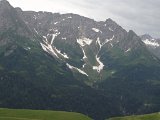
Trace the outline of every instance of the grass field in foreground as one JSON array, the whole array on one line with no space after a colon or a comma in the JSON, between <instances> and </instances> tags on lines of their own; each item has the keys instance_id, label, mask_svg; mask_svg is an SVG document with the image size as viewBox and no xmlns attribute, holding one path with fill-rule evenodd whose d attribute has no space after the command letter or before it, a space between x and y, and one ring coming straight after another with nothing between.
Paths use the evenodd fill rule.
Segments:
<instances>
[{"instance_id":1,"label":"grass field in foreground","mask_svg":"<svg viewBox=\"0 0 160 120\"><path fill-rule=\"evenodd\" d=\"M139 115L135 116L137 115L131 116L122 117L118 117L107 119L108 120L160 120L160 113L155 113L153 114Z\"/></svg>"},{"instance_id":2,"label":"grass field in foreground","mask_svg":"<svg viewBox=\"0 0 160 120\"><path fill-rule=\"evenodd\" d=\"M1 107L0 112L0 120L91 120L90 118L84 115L79 113L69 112L55 111L39 110L31 110L15 109L2 109Z\"/></svg>"}]
</instances>

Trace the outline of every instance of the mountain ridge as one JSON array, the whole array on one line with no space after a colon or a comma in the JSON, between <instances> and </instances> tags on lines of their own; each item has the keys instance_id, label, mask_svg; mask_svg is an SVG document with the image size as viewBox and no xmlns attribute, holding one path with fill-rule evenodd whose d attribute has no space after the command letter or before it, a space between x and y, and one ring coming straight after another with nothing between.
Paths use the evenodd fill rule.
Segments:
<instances>
[{"instance_id":1,"label":"mountain ridge","mask_svg":"<svg viewBox=\"0 0 160 120\"><path fill-rule=\"evenodd\" d=\"M45 40L43 40L41 44L43 49L58 58L58 54L60 54L60 56L65 58L69 62L66 64L71 64L69 68L75 68L82 73L86 73L83 75L88 75L87 71L83 71L82 68L78 68L87 65L89 65L87 69L89 69L94 72L96 69L99 73L101 69L102 70L105 65L101 62L100 57L96 56L96 53L98 49L102 49L98 47L101 47L106 46L106 43L110 43L110 45L107 45L107 50L109 47L109 49L113 47L113 44L117 45L117 44L121 39L124 41L123 39L128 39L123 37L128 35L129 34L133 36L129 36L132 37L136 36L138 37L134 39L139 39L137 43L135 41L135 44L141 42L140 44L143 44L138 36L132 31L127 32L120 26L112 20L110 19L105 20L107 21L101 22L97 22L92 19L73 14L60 14L56 13L56 14L45 12L40 12L26 11L22 15L25 20L23 21L25 21L29 20L28 24L32 27L36 24L36 28L31 28L37 33L41 34ZM61 42L59 41L61 41L67 45L71 45L69 46L74 49L75 52L76 53L73 53L63 46L63 49L60 44ZM123 43L125 42L121 43L119 47L123 50L127 52L129 52L131 48L127 48L125 43ZM87 53L85 52L93 52L92 59L95 62L91 62L91 60L88 60ZM79 60L69 59L69 56L71 57L76 56L73 54L75 54L79 56ZM45 19L46 23L44 22L42 26L41 20L42 20ZM44 31L48 31L48 33L44 33L43 29L47 29ZM44 19L42 14L43 13L44 13L45 17ZM114 31L117 35L118 36L114 36ZM66 40L68 35L69 36L71 36L67 38L70 40ZM134 40L130 42L133 44ZM94 50L93 47L97 47ZM75 50L74 48L76 45L76 49ZM49 44L51 43L55 45L53 45ZM52 39L53 37L54 35L54 39ZM110 41L114 41L113 43ZM79 46L77 46L78 42ZM141 45L139 46L143 46L145 45ZM84 22L87 21L87 23ZM56 21L58 20L59 22ZM61 33L62 35L59 34ZM81 44L84 43L86 44ZM129 45L132 46L134 45ZM68 56L69 53L70 55Z\"/></svg>"},{"instance_id":2,"label":"mountain ridge","mask_svg":"<svg viewBox=\"0 0 160 120\"><path fill-rule=\"evenodd\" d=\"M0 37L0 91L2 91L0 95L0 107L21 108L44 109L49 109L71 111L79 112L88 115L96 120L102 120L108 117L143 113L156 112L160 110L159 103L160 98L157 91L160 90L159 82L160 61L158 57L150 51L143 41L134 31L130 30L128 32L111 19L98 22L82 16L74 14L64 14L45 12L23 11L19 8L14 8L10 5L9 10L5 11L6 8L0 5L0 30L1 28Z\"/></svg>"}]
</instances>

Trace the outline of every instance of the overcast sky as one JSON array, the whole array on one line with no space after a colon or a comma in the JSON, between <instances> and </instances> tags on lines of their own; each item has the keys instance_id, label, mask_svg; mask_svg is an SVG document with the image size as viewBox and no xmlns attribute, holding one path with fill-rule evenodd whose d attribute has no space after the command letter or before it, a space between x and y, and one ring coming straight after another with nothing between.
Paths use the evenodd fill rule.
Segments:
<instances>
[{"instance_id":1,"label":"overcast sky","mask_svg":"<svg viewBox=\"0 0 160 120\"><path fill-rule=\"evenodd\" d=\"M68 13L73 13L80 14L80 15L92 18L98 21L103 21L107 19L107 18L111 18L112 19L127 30L133 29L131 30L133 30L139 35L147 33L153 36L154 37L159 37L160 39L160 0L7 0L15 7L20 7L24 10L45 11L53 12Z\"/></svg>"}]
</instances>

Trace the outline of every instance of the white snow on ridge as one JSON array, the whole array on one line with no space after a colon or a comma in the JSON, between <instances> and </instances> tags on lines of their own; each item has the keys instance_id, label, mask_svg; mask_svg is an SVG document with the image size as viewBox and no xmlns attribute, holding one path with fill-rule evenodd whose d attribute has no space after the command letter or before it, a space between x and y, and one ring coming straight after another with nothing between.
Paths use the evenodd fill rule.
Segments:
<instances>
[{"instance_id":1,"label":"white snow on ridge","mask_svg":"<svg viewBox=\"0 0 160 120\"><path fill-rule=\"evenodd\" d=\"M90 45L91 44L93 40L92 40L88 38L84 38L82 39L77 39L77 43L81 45L79 46L83 46L82 47L86 45Z\"/></svg>"},{"instance_id":2,"label":"white snow on ridge","mask_svg":"<svg viewBox=\"0 0 160 120\"><path fill-rule=\"evenodd\" d=\"M99 65L97 66L93 66L93 70L97 70L98 73L102 72L100 71L103 70L104 64L100 61L100 57L98 57L98 55L102 47L107 43L113 40L115 36L113 34L112 38L104 40L106 41L105 42L101 43L99 37L97 39L96 43L98 43L100 47L100 48L96 56L96 59ZM110 43L111 47L113 47L113 45L114 44Z\"/></svg>"},{"instance_id":3,"label":"white snow on ridge","mask_svg":"<svg viewBox=\"0 0 160 120\"><path fill-rule=\"evenodd\" d=\"M40 43L41 46L44 51L48 52L47 47L47 46L42 43Z\"/></svg>"},{"instance_id":4,"label":"white snow on ridge","mask_svg":"<svg viewBox=\"0 0 160 120\"><path fill-rule=\"evenodd\" d=\"M51 46L52 45L55 38L56 37L61 33L56 31L58 33L52 34Z\"/></svg>"},{"instance_id":5,"label":"white snow on ridge","mask_svg":"<svg viewBox=\"0 0 160 120\"><path fill-rule=\"evenodd\" d=\"M46 36L43 36L44 40L43 40L47 45L48 43L48 41Z\"/></svg>"},{"instance_id":6,"label":"white snow on ridge","mask_svg":"<svg viewBox=\"0 0 160 120\"><path fill-rule=\"evenodd\" d=\"M102 72L100 71L103 70L104 64L100 61L100 57L97 57L102 47L107 43L113 40L114 38L114 34L113 37L109 39L106 39L105 42L101 43L99 37L97 39L96 43L98 43L100 48L99 49L99 50L96 56L96 59L99 65L97 66L93 66L93 70L97 70L98 73ZM112 48L113 46L113 44L111 43Z\"/></svg>"},{"instance_id":7,"label":"white snow on ridge","mask_svg":"<svg viewBox=\"0 0 160 120\"><path fill-rule=\"evenodd\" d=\"M32 48L28 47L26 48L29 50Z\"/></svg>"},{"instance_id":8,"label":"white snow on ridge","mask_svg":"<svg viewBox=\"0 0 160 120\"><path fill-rule=\"evenodd\" d=\"M83 48L81 47L84 55L83 58L83 60L87 59L87 57Z\"/></svg>"},{"instance_id":9,"label":"white snow on ridge","mask_svg":"<svg viewBox=\"0 0 160 120\"><path fill-rule=\"evenodd\" d=\"M27 48L23 48L28 51L28 50L32 49L29 47L25 47Z\"/></svg>"},{"instance_id":10,"label":"white snow on ridge","mask_svg":"<svg viewBox=\"0 0 160 120\"><path fill-rule=\"evenodd\" d=\"M69 59L69 58L66 53L61 53L61 51L57 49L56 48L55 46L56 52L57 50L57 54L58 53L62 56L67 59Z\"/></svg>"},{"instance_id":11,"label":"white snow on ridge","mask_svg":"<svg viewBox=\"0 0 160 120\"><path fill-rule=\"evenodd\" d=\"M57 55L60 55L66 59L69 59L68 55L65 53L61 53L61 51L56 48L56 47L52 45L55 38L57 36L61 33L57 31L59 30L54 30L58 33L52 34L47 34L47 36L51 35L52 37L50 44L46 36L43 36L44 40L43 40L45 43L46 44L40 43L44 51L48 52L48 53L53 55L57 57L58 58L60 57Z\"/></svg>"},{"instance_id":12,"label":"white snow on ridge","mask_svg":"<svg viewBox=\"0 0 160 120\"><path fill-rule=\"evenodd\" d=\"M100 43L100 40L98 36L96 43L98 43L100 47L100 50L103 45Z\"/></svg>"},{"instance_id":13,"label":"white snow on ridge","mask_svg":"<svg viewBox=\"0 0 160 120\"><path fill-rule=\"evenodd\" d=\"M40 43L44 51L48 52L50 55L50 53L57 57L58 58L59 58L57 54L55 52L50 44L45 45L42 43Z\"/></svg>"},{"instance_id":14,"label":"white snow on ridge","mask_svg":"<svg viewBox=\"0 0 160 120\"><path fill-rule=\"evenodd\" d=\"M72 66L67 63L66 66L67 64L68 68L73 69L75 69L80 73L87 76L89 75L80 69L76 67Z\"/></svg>"},{"instance_id":15,"label":"white snow on ridge","mask_svg":"<svg viewBox=\"0 0 160 120\"><path fill-rule=\"evenodd\" d=\"M107 43L113 40L115 36L113 34L113 37L109 39L106 39L105 43Z\"/></svg>"},{"instance_id":16,"label":"white snow on ridge","mask_svg":"<svg viewBox=\"0 0 160 120\"><path fill-rule=\"evenodd\" d=\"M98 29L96 28L92 28L92 30L98 33L99 32L103 33Z\"/></svg>"},{"instance_id":17,"label":"white snow on ridge","mask_svg":"<svg viewBox=\"0 0 160 120\"><path fill-rule=\"evenodd\" d=\"M55 22L54 25L58 24L58 22Z\"/></svg>"},{"instance_id":18,"label":"white snow on ridge","mask_svg":"<svg viewBox=\"0 0 160 120\"><path fill-rule=\"evenodd\" d=\"M84 68L86 66L86 62L82 67Z\"/></svg>"},{"instance_id":19,"label":"white snow on ridge","mask_svg":"<svg viewBox=\"0 0 160 120\"><path fill-rule=\"evenodd\" d=\"M37 30L34 28L34 31L38 34L39 34Z\"/></svg>"},{"instance_id":20,"label":"white snow on ridge","mask_svg":"<svg viewBox=\"0 0 160 120\"><path fill-rule=\"evenodd\" d=\"M33 18L36 20L37 18L37 16L35 14Z\"/></svg>"},{"instance_id":21,"label":"white snow on ridge","mask_svg":"<svg viewBox=\"0 0 160 120\"><path fill-rule=\"evenodd\" d=\"M66 38L62 38L62 40L66 40Z\"/></svg>"},{"instance_id":22,"label":"white snow on ridge","mask_svg":"<svg viewBox=\"0 0 160 120\"><path fill-rule=\"evenodd\" d=\"M89 45L91 44L93 40L92 40L88 38L83 38L81 39L77 39L77 42L80 46L83 52L84 56L83 55L83 60L87 59L86 53L85 52L83 48L84 46Z\"/></svg>"},{"instance_id":23,"label":"white snow on ridge","mask_svg":"<svg viewBox=\"0 0 160 120\"><path fill-rule=\"evenodd\" d=\"M110 43L111 47L113 47L113 45L114 44Z\"/></svg>"},{"instance_id":24,"label":"white snow on ridge","mask_svg":"<svg viewBox=\"0 0 160 120\"><path fill-rule=\"evenodd\" d=\"M147 45L155 47L159 47L160 46L158 42L152 40L151 42L149 39L144 40L142 41Z\"/></svg>"},{"instance_id":25,"label":"white snow on ridge","mask_svg":"<svg viewBox=\"0 0 160 120\"><path fill-rule=\"evenodd\" d=\"M114 34L113 37L109 39L106 39L104 43L103 41L102 45L98 36L96 43L98 43L100 47L100 48L99 52L103 46L107 43L113 40L114 38ZM112 45L113 45L113 44L112 43Z\"/></svg>"},{"instance_id":26,"label":"white snow on ridge","mask_svg":"<svg viewBox=\"0 0 160 120\"><path fill-rule=\"evenodd\" d=\"M103 70L104 64L100 61L100 57L97 57L97 55L96 55L96 59L99 65L97 66L93 66L93 70L97 70L98 73L102 72L100 71Z\"/></svg>"},{"instance_id":27,"label":"white snow on ridge","mask_svg":"<svg viewBox=\"0 0 160 120\"><path fill-rule=\"evenodd\" d=\"M109 30L113 32L114 30L113 29L109 27Z\"/></svg>"},{"instance_id":28,"label":"white snow on ridge","mask_svg":"<svg viewBox=\"0 0 160 120\"><path fill-rule=\"evenodd\" d=\"M129 48L124 52L128 52L131 51L131 48Z\"/></svg>"}]
</instances>

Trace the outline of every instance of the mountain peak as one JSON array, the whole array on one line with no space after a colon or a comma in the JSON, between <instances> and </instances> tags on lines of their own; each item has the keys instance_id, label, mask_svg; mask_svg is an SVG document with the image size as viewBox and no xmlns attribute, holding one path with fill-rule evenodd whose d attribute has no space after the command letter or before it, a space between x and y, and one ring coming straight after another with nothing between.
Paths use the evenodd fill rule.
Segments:
<instances>
[{"instance_id":1,"label":"mountain peak","mask_svg":"<svg viewBox=\"0 0 160 120\"><path fill-rule=\"evenodd\" d=\"M8 4L10 3L6 0L0 0L0 4Z\"/></svg>"},{"instance_id":2,"label":"mountain peak","mask_svg":"<svg viewBox=\"0 0 160 120\"><path fill-rule=\"evenodd\" d=\"M131 34L136 35L136 34L133 30L129 30L129 32L127 33Z\"/></svg>"},{"instance_id":3,"label":"mountain peak","mask_svg":"<svg viewBox=\"0 0 160 120\"><path fill-rule=\"evenodd\" d=\"M5 9L3 10L9 9L13 8L12 7L8 1L6 0L0 0L0 10L1 10Z\"/></svg>"},{"instance_id":4,"label":"mountain peak","mask_svg":"<svg viewBox=\"0 0 160 120\"><path fill-rule=\"evenodd\" d=\"M0 2L9 2L6 0L0 0Z\"/></svg>"},{"instance_id":5,"label":"mountain peak","mask_svg":"<svg viewBox=\"0 0 160 120\"><path fill-rule=\"evenodd\" d=\"M139 36L143 39L152 39L152 35L151 37L149 34L146 34Z\"/></svg>"},{"instance_id":6,"label":"mountain peak","mask_svg":"<svg viewBox=\"0 0 160 120\"><path fill-rule=\"evenodd\" d=\"M117 23L110 18L108 18L108 20L107 18L105 22L108 23Z\"/></svg>"},{"instance_id":7,"label":"mountain peak","mask_svg":"<svg viewBox=\"0 0 160 120\"><path fill-rule=\"evenodd\" d=\"M15 11L21 11L23 10L19 7L14 8L17 10Z\"/></svg>"}]
</instances>

